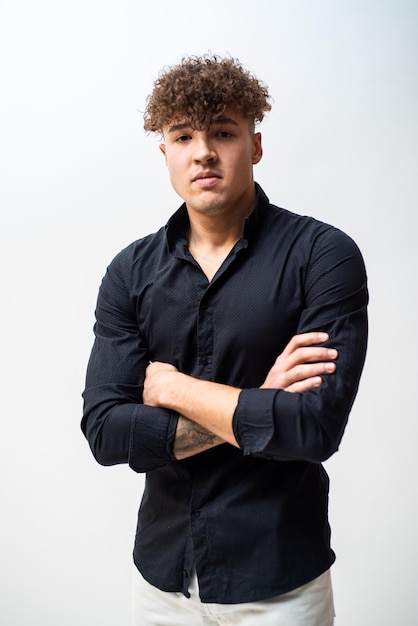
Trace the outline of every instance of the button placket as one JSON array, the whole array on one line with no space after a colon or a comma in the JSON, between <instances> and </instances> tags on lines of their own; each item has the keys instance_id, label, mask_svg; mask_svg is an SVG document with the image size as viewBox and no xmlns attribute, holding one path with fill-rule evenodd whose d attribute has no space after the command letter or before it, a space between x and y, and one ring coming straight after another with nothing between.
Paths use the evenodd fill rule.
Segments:
<instances>
[{"instance_id":1,"label":"button placket","mask_svg":"<svg viewBox=\"0 0 418 626\"><path fill-rule=\"evenodd\" d=\"M210 379L212 372L213 338L213 310L208 299L208 294L206 293L200 302L198 314L197 339L197 350L198 370L199 376L205 379Z\"/></svg>"}]
</instances>

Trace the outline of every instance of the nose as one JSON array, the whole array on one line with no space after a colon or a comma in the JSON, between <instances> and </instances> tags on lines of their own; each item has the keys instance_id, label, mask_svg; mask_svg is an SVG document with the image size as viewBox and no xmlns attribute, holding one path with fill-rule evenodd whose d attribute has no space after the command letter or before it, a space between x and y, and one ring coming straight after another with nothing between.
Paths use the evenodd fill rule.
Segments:
<instances>
[{"instance_id":1,"label":"nose","mask_svg":"<svg viewBox=\"0 0 418 626\"><path fill-rule=\"evenodd\" d=\"M201 132L195 139L195 146L193 158L197 162L203 163L212 162L216 160L217 156L213 143L210 139L205 133Z\"/></svg>"}]
</instances>

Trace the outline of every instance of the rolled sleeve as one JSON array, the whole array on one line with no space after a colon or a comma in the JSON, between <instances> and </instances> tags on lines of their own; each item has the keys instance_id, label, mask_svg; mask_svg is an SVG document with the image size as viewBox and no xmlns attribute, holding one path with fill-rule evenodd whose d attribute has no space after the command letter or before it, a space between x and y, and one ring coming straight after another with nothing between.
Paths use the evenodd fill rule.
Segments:
<instances>
[{"instance_id":1,"label":"rolled sleeve","mask_svg":"<svg viewBox=\"0 0 418 626\"><path fill-rule=\"evenodd\" d=\"M274 425L272 417L275 398L277 394L277 390L244 389L240 393L237 406L233 418L233 429L235 437L245 455L249 455L256 454L266 449L274 433Z\"/></svg>"},{"instance_id":2,"label":"rolled sleeve","mask_svg":"<svg viewBox=\"0 0 418 626\"><path fill-rule=\"evenodd\" d=\"M84 408L81 426L96 460L103 465L127 463L137 472L144 472L159 468L174 460L172 451L178 417L176 413L163 408L144 406L142 399L143 383L149 359L146 343L139 330L131 302L126 276L132 264L127 252L123 251L111 263L100 287L96 310L95 340L88 364L84 394Z\"/></svg>"},{"instance_id":3,"label":"rolled sleeve","mask_svg":"<svg viewBox=\"0 0 418 626\"><path fill-rule=\"evenodd\" d=\"M129 451L129 465L135 472L147 472L162 466L171 461L175 461L173 454L173 448L179 414L166 410L164 411L158 410L158 419L155 419L157 410L153 407L142 405L137 409L132 422Z\"/></svg>"},{"instance_id":4,"label":"rolled sleeve","mask_svg":"<svg viewBox=\"0 0 418 626\"><path fill-rule=\"evenodd\" d=\"M306 303L299 322L298 332L323 331L329 334L329 346L339 350L335 373L324 376L321 386L301 393L293 393L277 389L248 389L241 392L233 420L234 435L245 454L284 460L304 460L318 464L330 457L338 448L357 392L366 353L368 328L367 321L367 310L368 296L366 274L361 254L352 240L340 231L331 228L315 242L309 266L306 273L305 290Z\"/></svg>"}]
</instances>

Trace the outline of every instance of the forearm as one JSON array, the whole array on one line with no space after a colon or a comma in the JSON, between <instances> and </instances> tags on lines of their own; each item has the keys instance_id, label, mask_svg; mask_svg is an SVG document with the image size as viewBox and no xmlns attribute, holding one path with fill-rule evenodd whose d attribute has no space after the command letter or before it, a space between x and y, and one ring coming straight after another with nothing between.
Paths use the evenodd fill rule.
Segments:
<instances>
[{"instance_id":1,"label":"forearm","mask_svg":"<svg viewBox=\"0 0 418 626\"><path fill-rule=\"evenodd\" d=\"M282 390L272 389L247 389L242 391L234 417L234 431L244 454L254 455L281 460L301 460L318 463L327 459L338 449L357 390L364 361L367 335L367 322L363 311L336 321L329 330L333 345L338 351L338 359L335 372L323 378L322 384L302 393L288 393Z\"/></svg>"},{"instance_id":2,"label":"forearm","mask_svg":"<svg viewBox=\"0 0 418 626\"><path fill-rule=\"evenodd\" d=\"M232 421L234 412L237 405L240 389L221 384L194 378L178 372L169 365L152 364L147 370L144 392L144 402L152 406L164 407L177 412L203 429L191 429L187 434L187 424L180 422L181 431L178 432L180 446L189 436L189 449L193 438L198 442L197 451L201 451L203 443L208 448L223 442L227 442L239 448L232 429ZM212 433L217 439L209 441Z\"/></svg>"},{"instance_id":3,"label":"forearm","mask_svg":"<svg viewBox=\"0 0 418 626\"><path fill-rule=\"evenodd\" d=\"M225 443L225 441L213 433L198 424L183 416L180 416L178 421L173 451L174 456L178 461L200 453Z\"/></svg>"},{"instance_id":4,"label":"forearm","mask_svg":"<svg viewBox=\"0 0 418 626\"><path fill-rule=\"evenodd\" d=\"M180 373L171 364L154 362L147 369L144 391L144 402L152 406L165 407L175 411L182 415L178 421L173 453L177 460L188 457L226 442L239 447L232 428L233 417L236 410L241 389L194 378ZM283 353L277 359L267 377L263 387L284 388L295 392L317 387L322 383L321 375L335 372L335 364L328 362L337 356L336 351L323 348L319 345L328 339L328 335L323 333L310 333L293 338Z\"/></svg>"},{"instance_id":5,"label":"forearm","mask_svg":"<svg viewBox=\"0 0 418 626\"><path fill-rule=\"evenodd\" d=\"M145 472L160 468L174 460L172 451L178 417L176 413L165 409L146 406L138 401L122 402L116 397L118 393L110 387L98 392L97 387L87 388L84 392L84 412L81 426L96 460L103 465L110 465L126 463L136 472ZM129 398L129 391L126 390L125 398Z\"/></svg>"}]
</instances>

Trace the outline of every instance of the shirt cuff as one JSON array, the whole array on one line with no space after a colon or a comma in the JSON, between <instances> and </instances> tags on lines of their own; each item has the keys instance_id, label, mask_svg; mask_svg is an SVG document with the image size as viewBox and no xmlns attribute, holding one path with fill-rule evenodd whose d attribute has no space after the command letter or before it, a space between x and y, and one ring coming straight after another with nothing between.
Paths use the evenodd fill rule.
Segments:
<instances>
[{"instance_id":1,"label":"shirt cuff","mask_svg":"<svg viewBox=\"0 0 418 626\"><path fill-rule=\"evenodd\" d=\"M232 424L235 437L244 454L248 455L260 453L267 447L274 433L273 407L277 393L277 389L260 389L244 389L240 393Z\"/></svg>"},{"instance_id":2,"label":"shirt cuff","mask_svg":"<svg viewBox=\"0 0 418 626\"><path fill-rule=\"evenodd\" d=\"M140 405L132 421L130 440L129 461L129 465L135 472L145 472L160 468L167 464L176 460L173 454L173 449L177 425L179 417L178 413L170 411L166 409L161 409L144 405Z\"/></svg>"}]
</instances>

